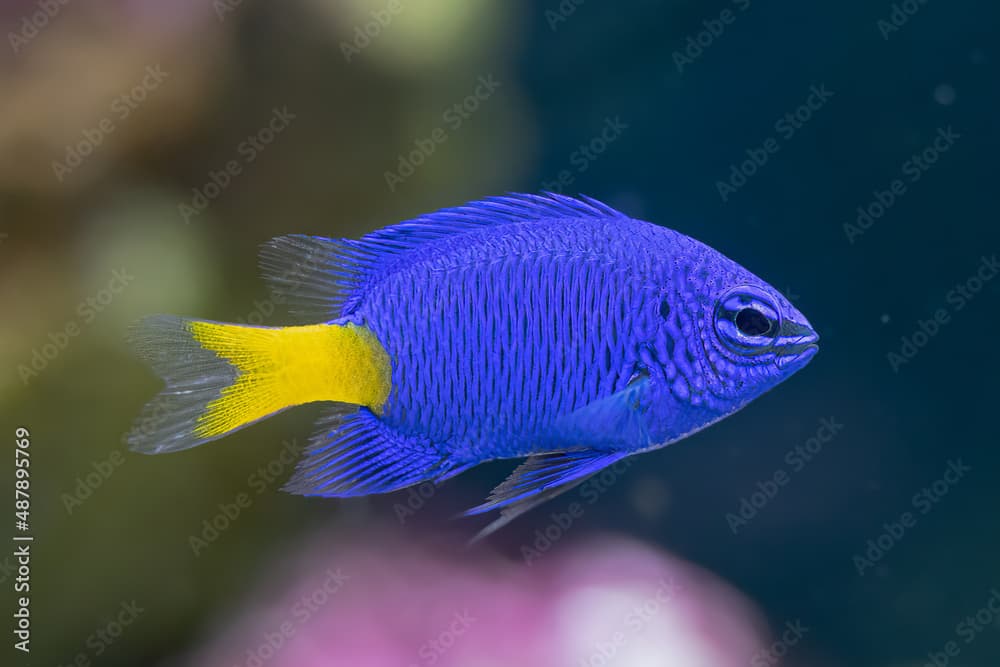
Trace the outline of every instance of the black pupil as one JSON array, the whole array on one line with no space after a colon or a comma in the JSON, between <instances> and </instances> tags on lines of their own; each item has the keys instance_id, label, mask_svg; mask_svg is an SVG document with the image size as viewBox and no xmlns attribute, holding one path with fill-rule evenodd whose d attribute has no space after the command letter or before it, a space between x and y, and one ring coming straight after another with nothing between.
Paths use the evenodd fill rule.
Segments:
<instances>
[{"instance_id":1,"label":"black pupil","mask_svg":"<svg viewBox=\"0 0 1000 667\"><path fill-rule=\"evenodd\" d=\"M768 333L771 328L771 323L769 319L757 310L752 308L744 308L737 313L735 321L736 325L741 332L749 336L760 336Z\"/></svg>"}]
</instances>

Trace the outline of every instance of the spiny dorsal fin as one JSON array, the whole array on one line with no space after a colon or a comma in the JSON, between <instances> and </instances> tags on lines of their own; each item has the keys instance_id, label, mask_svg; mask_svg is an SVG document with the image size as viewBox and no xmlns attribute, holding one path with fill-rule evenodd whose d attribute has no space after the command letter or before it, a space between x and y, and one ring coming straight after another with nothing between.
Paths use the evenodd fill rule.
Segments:
<instances>
[{"instance_id":1,"label":"spiny dorsal fin","mask_svg":"<svg viewBox=\"0 0 1000 667\"><path fill-rule=\"evenodd\" d=\"M404 253L429 242L489 226L549 219L581 219L625 218L624 214L594 199L584 196L576 198L554 193L544 193L540 195L511 193L441 210L377 230L359 240L339 239L301 235L284 236L273 239L262 247L260 261L262 273L270 285L276 301L287 303L291 313L310 322L329 321L348 314L356 307L365 281L378 268Z\"/></svg>"}]
</instances>

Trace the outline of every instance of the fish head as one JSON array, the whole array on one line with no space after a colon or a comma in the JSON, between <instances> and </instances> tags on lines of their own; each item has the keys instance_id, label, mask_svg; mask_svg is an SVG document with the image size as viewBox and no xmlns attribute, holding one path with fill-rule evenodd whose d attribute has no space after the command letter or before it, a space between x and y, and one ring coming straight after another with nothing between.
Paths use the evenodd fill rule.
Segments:
<instances>
[{"instance_id":1,"label":"fish head","mask_svg":"<svg viewBox=\"0 0 1000 667\"><path fill-rule=\"evenodd\" d=\"M684 407L690 416L681 430L691 432L731 414L806 366L818 350L819 335L803 314L779 291L743 267L703 244L682 236L682 252L675 254L660 283L661 302L659 306L661 325L653 346L656 358L662 360L663 377L671 395L668 408Z\"/></svg>"},{"instance_id":2,"label":"fish head","mask_svg":"<svg viewBox=\"0 0 1000 667\"><path fill-rule=\"evenodd\" d=\"M711 327L708 331L708 359L714 367L708 370L716 375L714 381L734 397L754 398L804 367L818 351L819 336L804 315L776 290L762 281L747 281L719 291L714 295L711 316Z\"/></svg>"}]
</instances>

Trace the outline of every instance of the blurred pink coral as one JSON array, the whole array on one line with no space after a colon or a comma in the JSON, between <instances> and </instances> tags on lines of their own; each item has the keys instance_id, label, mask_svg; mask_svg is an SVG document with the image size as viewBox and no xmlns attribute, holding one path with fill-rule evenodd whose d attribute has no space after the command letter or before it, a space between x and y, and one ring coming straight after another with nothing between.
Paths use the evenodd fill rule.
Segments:
<instances>
[{"instance_id":1,"label":"blurred pink coral","mask_svg":"<svg viewBox=\"0 0 1000 667\"><path fill-rule=\"evenodd\" d=\"M267 602L258 600L246 614L192 659L192 666L303 667L334 664L376 666L440 665L446 667L597 665L746 666L762 647L756 613L738 593L702 570L636 542L605 538L562 544L529 565L503 560L483 550L465 551L460 545L407 545L383 535L341 546L325 543L307 548L290 588Z\"/></svg>"}]
</instances>

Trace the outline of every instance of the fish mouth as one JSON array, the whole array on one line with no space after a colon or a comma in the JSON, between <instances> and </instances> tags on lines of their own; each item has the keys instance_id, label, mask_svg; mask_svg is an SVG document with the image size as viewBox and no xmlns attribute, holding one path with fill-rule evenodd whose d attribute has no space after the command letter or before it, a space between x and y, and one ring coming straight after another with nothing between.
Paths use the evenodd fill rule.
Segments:
<instances>
[{"instance_id":1,"label":"fish mouth","mask_svg":"<svg viewBox=\"0 0 1000 667\"><path fill-rule=\"evenodd\" d=\"M787 356L797 356L809 351L818 351L818 337L817 335L813 341L804 341L784 346L778 350L778 355L782 357Z\"/></svg>"},{"instance_id":2,"label":"fish mouth","mask_svg":"<svg viewBox=\"0 0 1000 667\"><path fill-rule=\"evenodd\" d=\"M818 345L814 344L810 344L799 347L794 351L780 352L777 358L776 362L779 368L783 369L792 365L802 365L814 356L818 350Z\"/></svg>"},{"instance_id":3,"label":"fish mouth","mask_svg":"<svg viewBox=\"0 0 1000 667\"><path fill-rule=\"evenodd\" d=\"M778 337L778 343L775 348L778 366L783 368L797 362L805 362L815 355L818 350L819 335L809 327L795 322L784 322Z\"/></svg>"}]
</instances>

